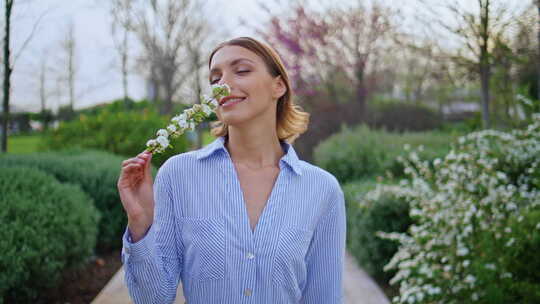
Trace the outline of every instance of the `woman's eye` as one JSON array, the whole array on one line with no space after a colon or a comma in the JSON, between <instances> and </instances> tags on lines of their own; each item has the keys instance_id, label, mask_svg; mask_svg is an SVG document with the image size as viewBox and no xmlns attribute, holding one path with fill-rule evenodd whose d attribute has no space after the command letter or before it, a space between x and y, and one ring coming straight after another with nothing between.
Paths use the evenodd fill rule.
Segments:
<instances>
[{"instance_id":1,"label":"woman's eye","mask_svg":"<svg viewBox=\"0 0 540 304\"><path fill-rule=\"evenodd\" d=\"M248 70L244 70L240 71L237 71L237 73L246 73L251 71Z\"/></svg>"}]
</instances>

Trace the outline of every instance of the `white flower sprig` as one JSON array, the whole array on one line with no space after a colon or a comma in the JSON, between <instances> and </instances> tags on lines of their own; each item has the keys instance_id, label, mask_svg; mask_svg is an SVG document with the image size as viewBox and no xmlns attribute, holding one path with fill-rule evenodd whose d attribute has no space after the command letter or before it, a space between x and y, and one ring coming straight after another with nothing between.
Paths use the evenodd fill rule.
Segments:
<instances>
[{"instance_id":1,"label":"white flower sprig","mask_svg":"<svg viewBox=\"0 0 540 304\"><path fill-rule=\"evenodd\" d=\"M191 108L183 110L183 113L176 116L171 119L171 124L164 129L157 130L157 138L148 140L146 144L147 148L146 150L152 153L162 153L167 147L171 146L170 143L169 138L175 138L183 134L185 130L194 130L195 126L211 115L216 110L219 105L218 100L226 96L230 95L230 87L226 84L221 85L212 85L212 96L204 95L200 96L201 104L196 104Z\"/></svg>"}]
</instances>

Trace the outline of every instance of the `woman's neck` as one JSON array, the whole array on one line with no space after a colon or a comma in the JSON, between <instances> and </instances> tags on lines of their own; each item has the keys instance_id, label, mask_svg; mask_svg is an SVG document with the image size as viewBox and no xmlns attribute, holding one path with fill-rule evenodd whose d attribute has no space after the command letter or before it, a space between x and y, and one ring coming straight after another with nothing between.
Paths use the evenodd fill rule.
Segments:
<instances>
[{"instance_id":1,"label":"woman's neck","mask_svg":"<svg viewBox=\"0 0 540 304\"><path fill-rule=\"evenodd\" d=\"M260 169L270 167L279 168L279 162L284 154L284 152L276 132L266 132L258 133L253 130L250 132L239 132L233 128L229 127L229 131L226 137L225 145L231 156L233 163L245 166L251 169Z\"/></svg>"}]
</instances>

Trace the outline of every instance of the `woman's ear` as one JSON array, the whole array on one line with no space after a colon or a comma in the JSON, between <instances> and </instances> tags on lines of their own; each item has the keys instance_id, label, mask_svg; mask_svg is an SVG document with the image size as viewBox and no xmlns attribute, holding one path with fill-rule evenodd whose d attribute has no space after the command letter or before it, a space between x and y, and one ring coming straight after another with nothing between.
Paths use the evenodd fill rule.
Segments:
<instances>
[{"instance_id":1,"label":"woman's ear","mask_svg":"<svg viewBox=\"0 0 540 304\"><path fill-rule=\"evenodd\" d=\"M274 77L273 86L273 96L275 99L279 99L281 97L286 93L287 89L287 88L280 74L275 79Z\"/></svg>"}]
</instances>

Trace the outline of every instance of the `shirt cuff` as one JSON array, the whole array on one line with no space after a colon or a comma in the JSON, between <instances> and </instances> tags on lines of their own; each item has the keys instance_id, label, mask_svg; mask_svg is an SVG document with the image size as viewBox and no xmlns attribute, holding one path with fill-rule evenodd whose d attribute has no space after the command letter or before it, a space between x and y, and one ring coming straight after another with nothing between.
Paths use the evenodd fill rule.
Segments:
<instances>
[{"instance_id":1,"label":"shirt cuff","mask_svg":"<svg viewBox=\"0 0 540 304\"><path fill-rule=\"evenodd\" d=\"M154 229L155 225L152 224L146 234L143 238L134 243L132 241L131 236L129 232L129 228L126 227L123 237L123 248L122 255L124 255L124 259L128 258L134 262L139 261L145 260L152 257L154 253L155 243L155 234Z\"/></svg>"}]
</instances>

